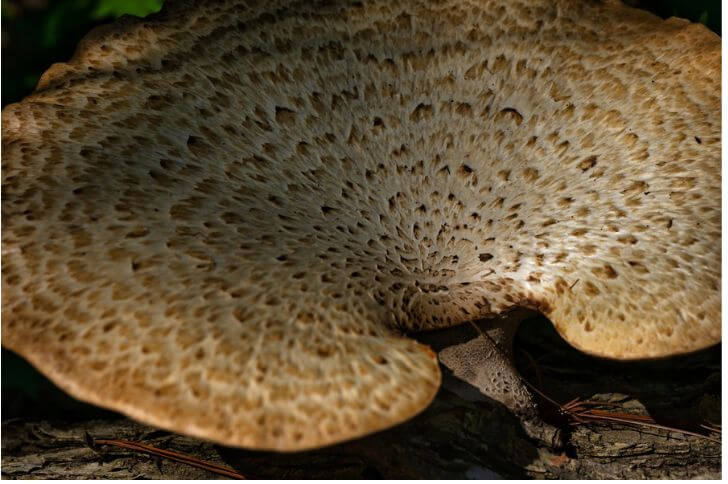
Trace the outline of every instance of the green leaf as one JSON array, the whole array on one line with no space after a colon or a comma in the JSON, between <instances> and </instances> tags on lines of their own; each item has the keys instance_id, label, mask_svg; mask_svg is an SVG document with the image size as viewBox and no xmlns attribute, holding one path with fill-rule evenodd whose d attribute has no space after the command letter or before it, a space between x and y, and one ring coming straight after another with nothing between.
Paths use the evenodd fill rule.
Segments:
<instances>
[{"instance_id":1,"label":"green leaf","mask_svg":"<svg viewBox=\"0 0 728 484\"><path fill-rule=\"evenodd\" d=\"M707 25L708 19L708 12L707 10L702 12L698 20L698 22L702 24Z\"/></svg>"},{"instance_id":2,"label":"green leaf","mask_svg":"<svg viewBox=\"0 0 728 484\"><path fill-rule=\"evenodd\" d=\"M39 80L39 76L37 74L33 73L34 74L26 74L23 78L23 83L24 87L25 87L32 90L37 84Z\"/></svg>"},{"instance_id":3,"label":"green leaf","mask_svg":"<svg viewBox=\"0 0 728 484\"><path fill-rule=\"evenodd\" d=\"M143 17L160 10L164 0L98 0L97 6L91 16L96 19L100 19L110 17L118 17L122 15L127 14Z\"/></svg>"}]
</instances>

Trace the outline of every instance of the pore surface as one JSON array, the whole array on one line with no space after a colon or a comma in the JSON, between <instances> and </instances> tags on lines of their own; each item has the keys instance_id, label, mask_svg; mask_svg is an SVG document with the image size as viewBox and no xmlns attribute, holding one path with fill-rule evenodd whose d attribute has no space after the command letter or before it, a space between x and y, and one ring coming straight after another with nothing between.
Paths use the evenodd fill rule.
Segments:
<instances>
[{"instance_id":1,"label":"pore surface","mask_svg":"<svg viewBox=\"0 0 728 484\"><path fill-rule=\"evenodd\" d=\"M401 336L401 332L450 326L524 305L542 309L568 341L587 352L618 358L657 356L700 349L719 340L720 228L720 41L701 27L675 20L666 21L616 5L584 5L580 2L375 2L326 3L183 2L151 20L122 22L89 34L70 63L51 67L35 94L3 112L3 343L24 355L72 394L158 425L235 445L288 450L319 446L384 428L417 413L432 399L439 383L437 361L429 349Z\"/></svg>"}]
</instances>

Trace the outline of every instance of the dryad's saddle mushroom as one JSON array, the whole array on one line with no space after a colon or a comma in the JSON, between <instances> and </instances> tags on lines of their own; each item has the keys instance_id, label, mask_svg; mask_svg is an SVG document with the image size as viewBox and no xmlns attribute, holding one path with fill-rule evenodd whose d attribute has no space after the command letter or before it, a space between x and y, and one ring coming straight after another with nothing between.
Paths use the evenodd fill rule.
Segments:
<instances>
[{"instance_id":1,"label":"dryad's saddle mushroom","mask_svg":"<svg viewBox=\"0 0 728 484\"><path fill-rule=\"evenodd\" d=\"M70 61L47 70L33 95L3 110L2 233L2 343L25 357L70 394L152 424L231 445L284 450L318 447L392 426L425 408L440 386L437 354L404 334L495 316L519 305L542 310L568 342L587 353L621 359L655 357L697 350L720 341L720 40L704 28L675 18L665 21L611 1L326 1L171 1L163 13L143 20L123 20L90 33Z\"/></svg>"}]
</instances>

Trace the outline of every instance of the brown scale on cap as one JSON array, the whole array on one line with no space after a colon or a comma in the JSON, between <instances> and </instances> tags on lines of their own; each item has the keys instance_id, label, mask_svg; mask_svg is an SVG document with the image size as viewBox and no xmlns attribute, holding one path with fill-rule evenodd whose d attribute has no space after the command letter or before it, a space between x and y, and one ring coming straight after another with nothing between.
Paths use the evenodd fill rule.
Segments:
<instances>
[{"instance_id":1,"label":"brown scale on cap","mask_svg":"<svg viewBox=\"0 0 728 484\"><path fill-rule=\"evenodd\" d=\"M69 63L51 66L32 96L3 110L3 231L2 314L3 344L23 355L70 394L149 423L231 445L282 450L313 448L386 428L421 411L434 396L441 380L435 353L401 334L408 331L445 327L498 314L520 303L541 308L571 344L589 353L615 358L656 357L700 349L720 341L720 39L701 26L675 19L666 20L610 2L442 1L287 2L285 1L171 2L163 13L143 20L123 20L90 33Z\"/></svg>"}]
</instances>

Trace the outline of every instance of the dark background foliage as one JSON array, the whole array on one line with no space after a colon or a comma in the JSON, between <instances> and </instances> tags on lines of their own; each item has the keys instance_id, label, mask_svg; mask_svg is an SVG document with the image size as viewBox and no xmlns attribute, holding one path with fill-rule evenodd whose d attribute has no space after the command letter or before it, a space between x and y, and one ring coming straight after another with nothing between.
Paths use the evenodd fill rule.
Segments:
<instances>
[{"instance_id":1,"label":"dark background foliage","mask_svg":"<svg viewBox=\"0 0 728 484\"><path fill-rule=\"evenodd\" d=\"M33 90L40 76L52 63L65 61L69 59L80 39L96 25L109 22L120 15L127 14L145 16L160 9L164 0L2 0L2 105L18 101Z\"/></svg>"},{"instance_id":2,"label":"dark background foliage","mask_svg":"<svg viewBox=\"0 0 728 484\"><path fill-rule=\"evenodd\" d=\"M2 85L1 98L2 106L18 101L32 92L40 76L52 63L69 60L80 39L96 25L107 23L124 14L144 16L159 10L164 0L2 0ZM89 412L105 412L76 402L61 392L23 360L3 348L1 370L3 419L39 412L44 415L63 415L67 417L75 411L88 417ZM629 5L648 10L664 18L675 16L703 23L720 35L721 31L721 0L624 0Z\"/></svg>"}]
</instances>

